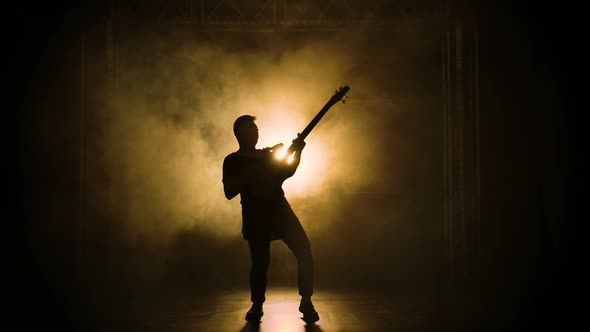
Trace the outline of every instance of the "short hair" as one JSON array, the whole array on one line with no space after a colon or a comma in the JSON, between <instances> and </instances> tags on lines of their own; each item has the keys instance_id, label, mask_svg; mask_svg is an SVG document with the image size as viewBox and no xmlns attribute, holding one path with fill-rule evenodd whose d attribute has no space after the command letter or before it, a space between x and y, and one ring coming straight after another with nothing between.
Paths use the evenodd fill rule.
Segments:
<instances>
[{"instance_id":1,"label":"short hair","mask_svg":"<svg viewBox=\"0 0 590 332\"><path fill-rule=\"evenodd\" d=\"M236 119L233 125L233 131L237 138L238 137L238 133L241 128L242 128L244 124L256 121L256 117L251 115L242 115Z\"/></svg>"}]
</instances>

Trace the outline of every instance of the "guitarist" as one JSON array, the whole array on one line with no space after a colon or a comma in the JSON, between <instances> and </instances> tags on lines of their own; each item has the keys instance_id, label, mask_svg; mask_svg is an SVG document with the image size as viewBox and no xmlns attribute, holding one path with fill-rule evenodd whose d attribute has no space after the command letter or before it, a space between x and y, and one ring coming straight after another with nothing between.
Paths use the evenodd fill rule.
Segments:
<instances>
[{"instance_id":1,"label":"guitarist","mask_svg":"<svg viewBox=\"0 0 590 332\"><path fill-rule=\"evenodd\" d=\"M299 311L303 313L303 319L308 322L314 322L320 319L311 301L313 290L313 262L309 240L301 224L285 198L282 184L285 179L293 176L300 162L301 154L306 143L299 137L293 141L294 158L291 163L278 160L273 155L283 144L279 144L270 148L256 149L258 138L258 128L255 123L256 117L249 115L242 115L235 120L233 129L240 148L226 157L223 164L223 183L225 196L229 200L240 194L242 210L242 235L248 242L252 263L250 275L250 282L252 306L244 318L248 321L258 322L262 316L267 282L267 271L269 264L270 242L274 240L282 240L297 258L298 288L301 299Z\"/></svg>"}]
</instances>

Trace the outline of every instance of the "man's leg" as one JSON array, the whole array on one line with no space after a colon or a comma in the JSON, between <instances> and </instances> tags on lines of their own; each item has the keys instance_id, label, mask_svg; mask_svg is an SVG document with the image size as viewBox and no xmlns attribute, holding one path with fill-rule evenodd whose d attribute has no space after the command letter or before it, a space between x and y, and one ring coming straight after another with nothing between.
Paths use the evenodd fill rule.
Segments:
<instances>
[{"instance_id":1,"label":"man's leg","mask_svg":"<svg viewBox=\"0 0 590 332\"><path fill-rule=\"evenodd\" d=\"M250 250L252 265L250 275L250 283L252 307L248 312L245 319L249 321L254 320L258 321L263 314L262 307L265 300L265 294L267 283L267 270L269 265L270 251L270 241L266 240L249 240L248 242Z\"/></svg>"},{"instance_id":2,"label":"man's leg","mask_svg":"<svg viewBox=\"0 0 590 332\"><path fill-rule=\"evenodd\" d=\"M310 243L306 234L299 221L289 226L284 235L283 241L288 247L294 255L296 257L297 263L298 285L299 293L302 297L311 297L313 293L313 261Z\"/></svg>"},{"instance_id":3,"label":"man's leg","mask_svg":"<svg viewBox=\"0 0 590 332\"><path fill-rule=\"evenodd\" d=\"M304 230L295 214L291 211L288 219L285 224L283 240L295 256L297 260L298 286L299 292L302 298L299 311L303 313L305 321L318 321L319 317L311 301L311 297L313 293L313 261L310 242Z\"/></svg>"}]
</instances>

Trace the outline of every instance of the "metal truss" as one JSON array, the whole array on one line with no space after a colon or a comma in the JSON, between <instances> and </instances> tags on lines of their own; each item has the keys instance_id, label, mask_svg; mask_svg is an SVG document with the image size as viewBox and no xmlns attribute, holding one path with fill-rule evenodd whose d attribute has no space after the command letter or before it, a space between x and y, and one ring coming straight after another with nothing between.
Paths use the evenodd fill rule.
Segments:
<instances>
[{"instance_id":1,"label":"metal truss","mask_svg":"<svg viewBox=\"0 0 590 332\"><path fill-rule=\"evenodd\" d=\"M375 25L386 25L392 21L407 18L433 18L442 16L446 14L446 1L442 0L288 0L160 0L153 1L136 0L114 0L111 4L111 14L119 21L135 21L153 23L176 23L207 26L225 25L290 27L297 26L324 26L366 24Z\"/></svg>"}]
</instances>

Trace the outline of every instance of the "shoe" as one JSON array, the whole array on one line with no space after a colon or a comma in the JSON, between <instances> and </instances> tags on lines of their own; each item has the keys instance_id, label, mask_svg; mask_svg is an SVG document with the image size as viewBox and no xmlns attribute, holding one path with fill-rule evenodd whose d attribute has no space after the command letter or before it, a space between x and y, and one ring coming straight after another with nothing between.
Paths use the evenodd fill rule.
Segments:
<instances>
[{"instance_id":1,"label":"shoe","mask_svg":"<svg viewBox=\"0 0 590 332\"><path fill-rule=\"evenodd\" d=\"M249 321L250 322L256 322L260 321L260 320L263 315L262 305L260 304L253 304L250 310L246 313L245 320Z\"/></svg>"},{"instance_id":2,"label":"shoe","mask_svg":"<svg viewBox=\"0 0 590 332\"><path fill-rule=\"evenodd\" d=\"M314 307L311 301L312 300L302 300L299 307L299 311L304 314L303 315L303 320L306 322L315 322L319 320L319 316Z\"/></svg>"}]
</instances>

